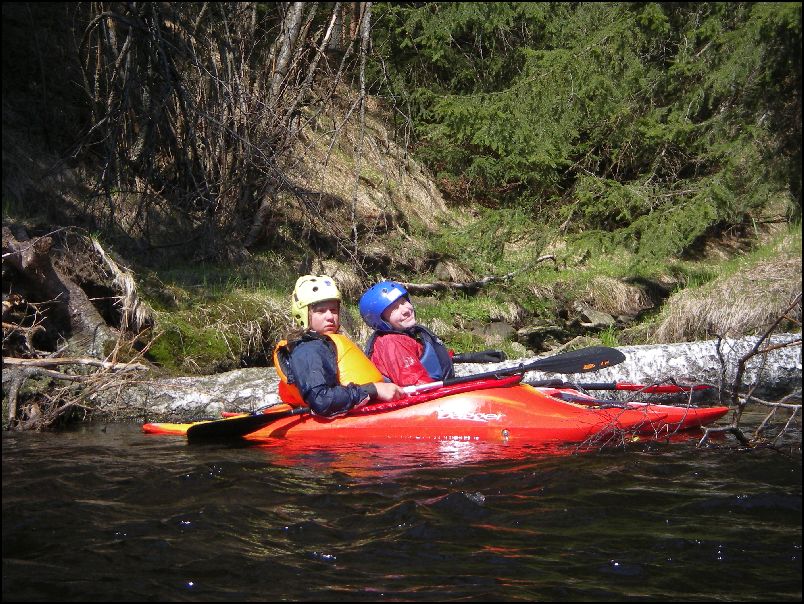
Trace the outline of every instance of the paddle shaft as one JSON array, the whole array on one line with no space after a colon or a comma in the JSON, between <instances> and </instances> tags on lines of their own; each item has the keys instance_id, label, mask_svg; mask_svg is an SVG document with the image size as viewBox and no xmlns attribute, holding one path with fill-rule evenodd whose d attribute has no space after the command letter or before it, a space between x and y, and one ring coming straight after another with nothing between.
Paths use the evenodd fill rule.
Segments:
<instances>
[{"instance_id":1,"label":"paddle shaft","mask_svg":"<svg viewBox=\"0 0 804 604\"><path fill-rule=\"evenodd\" d=\"M572 383L559 380L541 380L530 384L536 387L553 387L560 388L564 387L575 388L580 388L586 390L607 390L640 391L646 393L656 394L675 393L687 393L693 391L699 391L713 388L706 384L702 384L690 386L681 386L673 384L656 384L644 385L627 382L580 383Z\"/></svg>"},{"instance_id":2,"label":"paddle shaft","mask_svg":"<svg viewBox=\"0 0 804 604\"><path fill-rule=\"evenodd\" d=\"M591 347L561 354L512 367L502 368L482 373L445 379L424 384L404 387L403 390L408 394L430 390L444 386L459 384L482 379L490 379L519 374L523 374L529 371L538 371L560 373L582 373L594 371L621 363L625 360L625 356L619 351L613 348L605 347Z\"/></svg>"},{"instance_id":3,"label":"paddle shaft","mask_svg":"<svg viewBox=\"0 0 804 604\"><path fill-rule=\"evenodd\" d=\"M298 407L288 411L276 413L261 413L234 417L195 424L187 429L187 441L226 439L241 437L259 430L271 423L280 419L296 415L303 415L311 412L310 407Z\"/></svg>"}]
</instances>

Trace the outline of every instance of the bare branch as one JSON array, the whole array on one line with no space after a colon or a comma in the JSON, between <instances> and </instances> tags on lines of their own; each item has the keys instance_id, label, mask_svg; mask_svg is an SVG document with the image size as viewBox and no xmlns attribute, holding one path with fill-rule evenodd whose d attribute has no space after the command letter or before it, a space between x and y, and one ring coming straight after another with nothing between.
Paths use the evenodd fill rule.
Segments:
<instances>
[{"instance_id":1,"label":"bare branch","mask_svg":"<svg viewBox=\"0 0 804 604\"><path fill-rule=\"evenodd\" d=\"M412 293L422 293L435 291L452 290L475 290L494 282L507 281L519 274L527 270L531 269L533 265L544 261L551 260L555 262L555 256L551 255L545 255L540 257L528 265L515 271L499 276L489 276L476 281L459 283L451 282L437 282L420 284L405 282L401 284Z\"/></svg>"},{"instance_id":2,"label":"bare branch","mask_svg":"<svg viewBox=\"0 0 804 604\"><path fill-rule=\"evenodd\" d=\"M795 307L801 304L802 296L800 292L787 307L757 340L751 350L738 361L737 370L730 391L730 399L735 411L730 427L708 428L698 445L704 444L711 434L722 432L732 434L744 446L754 446L765 441L763 435L779 411L791 412L784 425L770 441L771 445L777 443L781 437L791 429L795 421L801 417L801 389L789 394L778 401L765 401L753 395L760 384L759 378L745 393L743 383L748 361L757 356L762 356L759 372L760 377L765 367L769 352L790 346L801 346L802 341L800 337L782 343L766 345L766 342L781 323ZM750 403L756 403L771 408L754 432L753 438L748 438L740 426L744 411ZM722 338L718 337L717 351L723 367L723 379L725 382L725 363L721 351ZM798 404L791 403L798 400Z\"/></svg>"},{"instance_id":3,"label":"bare branch","mask_svg":"<svg viewBox=\"0 0 804 604\"><path fill-rule=\"evenodd\" d=\"M98 367L115 371L142 370L148 370L148 366L138 363L118 363L103 361L91 358L62 358L40 359L23 359L11 357L3 357L2 361L3 365L30 367L51 367L65 365L78 365Z\"/></svg>"}]
</instances>

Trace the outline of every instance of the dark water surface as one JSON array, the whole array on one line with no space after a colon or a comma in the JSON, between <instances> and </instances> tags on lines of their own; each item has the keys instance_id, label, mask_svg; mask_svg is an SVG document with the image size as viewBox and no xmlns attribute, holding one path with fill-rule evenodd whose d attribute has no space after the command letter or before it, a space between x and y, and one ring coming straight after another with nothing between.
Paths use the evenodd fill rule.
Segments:
<instances>
[{"instance_id":1,"label":"dark water surface","mask_svg":"<svg viewBox=\"0 0 804 604\"><path fill-rule=\"evenodd\" d=\"M418 442L300 446L187 445L185 438L142 434L136 425L85 426L62 434L3 434L3 600L50 601L379 601L513 601L517 600L600 601L628 600L655 601L801 601L801 454L694 448L695 442L639 445L593 453L558 455L532 448L459 442Z\"/></svg>"}]
</instances>

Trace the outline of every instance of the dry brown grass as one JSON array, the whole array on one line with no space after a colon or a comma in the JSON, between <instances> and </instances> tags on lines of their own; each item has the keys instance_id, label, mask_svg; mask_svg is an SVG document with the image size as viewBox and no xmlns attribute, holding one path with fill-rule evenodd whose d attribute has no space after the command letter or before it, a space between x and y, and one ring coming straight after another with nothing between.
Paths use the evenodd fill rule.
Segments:
<instances>
[{"instance_id":1,"label":"dry brown grass","mask_svg":"<svg viewBox=\"0 0 804 604\"><path fill-rule=\"evenodd\" d=\"M525 318L525 311L517 302L510 302L501 304L490 309L489 316L490 320L502 321L512 325L522 324Z\"/></svg>"},{"instance_id":2,"label":"dry brown grass","mask_svg":"<svg viewBox=\"0 0 804 604\"><path fill-rule=\"evenodd\" d=\"M667 304L664 318L655 330L651 339L658 343L689 341L717 336L738 337L762 333L778 318L802 290L801 260L800 256L785 259L763 261L729 276L718 279L708 286L695 289L685 290L671 297ZM788 322L786 329L795 328L795 322L801 323L801 304L792 313L793 322Z\"/></svg>"},{"instance_id":3,"label":"dry brown grass","mask_svg":"<svg viewBox=\"0 0 804 604\"><path fill-rule=\"evenodd\" d=\"M343 87L338 89L346 102L343 107L335 108L332 114L315 121L316 126L307 128L293 156L295 164L286 166L291 178L350 207L353 213L351 219L357 221L364 231L382 233L395 229L398 218L415 219L426 228L433 229L439 219L449 220L450 216L443 197L433 183L433 177L409 155L409 151L394 141L385 123L387 114L379 110L374 99L369 99L365 122L361 125L356 96ZM349 218L350 213L341 208L337 211L325 212L327 218Z\"/></svg>"},{"instance_id":4,"label":"dry brown grass","mask_svg":"<svg viewBox=\"0 0 804 604\"><path fill-rule=\"evenodd\" d=\"M591 280L582 295L582 299L596 310L608 313L614 316L623 315L635 316L640 312L651 307L652 303L645 292L640 288L610 277L598 276Z\"/></svg>"},{"instance_id":5,"label":"dry brown grass","mask_svg":"<svg viewBox=\"0 0 804 604\"><path fill-rule=\"evenodd\" d=\"M146 327L154 324L154 313L150 305L141 298L132 272L122 267L110 257L97 239L91 238L91 244L112 276L112 283L120 293L119 304L121 315L121 331L138 333Z\"/></svg>"}]
</instances>

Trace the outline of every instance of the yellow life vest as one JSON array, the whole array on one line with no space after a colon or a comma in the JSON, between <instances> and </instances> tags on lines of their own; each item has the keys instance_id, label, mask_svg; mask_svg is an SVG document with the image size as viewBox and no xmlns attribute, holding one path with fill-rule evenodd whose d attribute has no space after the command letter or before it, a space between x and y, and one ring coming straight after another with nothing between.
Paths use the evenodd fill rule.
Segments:
<instances>
[{"instance_id":1,"label":"yellow life vest","mask_svg":"<svg viewBox=\"0 0 804 604\"><path fill-rule=\"evenodd\" d=\"M336 350L336 362L338 374L338 383L342 385L355 384L359 385L383 381L383 377L377 368L358 346L347 337L341 334L330 334L326 336L334 343ZM307 404L304 400L297 386L288 382L286 370L287 340L281 340L275 347L273 355L274 365L280 379L278 393L281 400L291 405L300 406Z\"/></svg>"}]
</instances>

